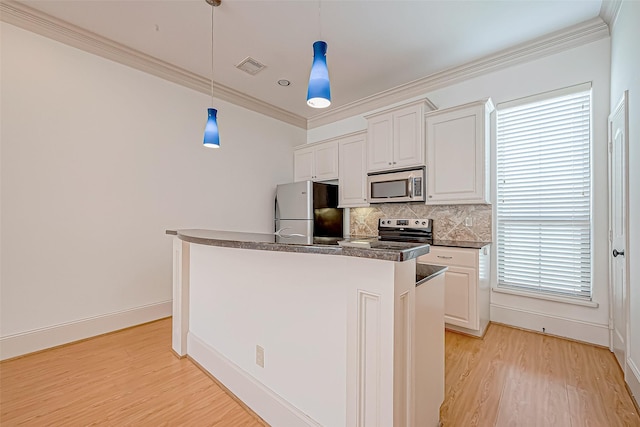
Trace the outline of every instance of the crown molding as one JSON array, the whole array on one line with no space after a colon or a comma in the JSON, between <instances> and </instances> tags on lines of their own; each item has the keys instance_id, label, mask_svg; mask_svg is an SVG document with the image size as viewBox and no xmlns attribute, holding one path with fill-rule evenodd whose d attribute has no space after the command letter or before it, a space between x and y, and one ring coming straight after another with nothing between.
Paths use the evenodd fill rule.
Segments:
<instances>
[{"instance_id":1,"label":"crown molding","mask_svg":"<svg viewBox=\"0 0 640 427\"><path fill-rule=\"evenodd\" d=\"M24 29L68 45L119 63L205 94L211 95L211 80L136 50L34 9L14 0L1 0L0 5L0 20ZM304 129L307 129L307 120L303 117L289 112L226 86L214 82L214 96L234 104Z\"/></svg>"},{"instance_id":2,"label":"crown molding","mask_svg":"<svg viewBox=\"0 0 640 427\"><path fill-rule=\"evenodd\" d=\"M620 9L621 8L622 0L603 0L599 14L599 15L608 25L610 29L613 29L616 20Z\"/></svg>"},{"instance_id":3,"label":"crown molding","mask_svg":"<svg viewBox=\"0 0 640 427\"><path fill-rule=\"evenodd\" d=\"M371 111L398 102L423 95L430 91L468 79L511 66L539 58L605 38L609 36L609 27L599 16L584 22L485 57L459 66L448 69L376 94L311 117L306 128L310 129Z\"/></svg>"}]
</instances>

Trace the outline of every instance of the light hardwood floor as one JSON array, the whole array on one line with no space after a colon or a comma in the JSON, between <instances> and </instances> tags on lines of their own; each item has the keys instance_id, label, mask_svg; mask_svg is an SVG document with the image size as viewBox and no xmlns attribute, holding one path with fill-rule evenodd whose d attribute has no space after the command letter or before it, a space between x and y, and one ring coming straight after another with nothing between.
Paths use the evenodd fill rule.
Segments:
<instances>
[{"instance_id":1,"label":"light hardwood floor","mask_svg":"<svg viewBox=\"0 0 640 427\"><path fill-rule=\"evenodd\" d=\"M18 426L60 426L69 427L94 425L111 426L264 426L261 422L249 413L187 358L179 359L171 352L171 318L152 323L0 363L0 423L1 427Z\"/></svg>"},{"instance_id":2,"label":"light hardwood floor","mask_svg":"<svg viewBox=\"0 0 640 427\"><path fill-rule=\"evenodd\" d=\"M445 401L441 407L441 420L444 426L499 426L580 427L584 426L607 427L640 426L640 418L625 387L622 373L612 353L606 349L492 323L482 340L446 331Z\"/></svg>"},{"instance_id":3,"label":"light hardwood floor","mask_svg":"<svg viewBox=\"0 0 640 427\"><path fill-rule=\"evenodd\" d=\"M0 426L77 426L96 425L119 426L264 426L262 422L246 410L189 360L176 358L170 349L171 320L165 319L153 323L16 359L0 363ZM492 426L599 427L640 426L640 421L622 380L622 374L609 350L492 324L483 340L446 332L446 397L441 409L442 424L447 427Z\"/></svg>"}]
</instances>

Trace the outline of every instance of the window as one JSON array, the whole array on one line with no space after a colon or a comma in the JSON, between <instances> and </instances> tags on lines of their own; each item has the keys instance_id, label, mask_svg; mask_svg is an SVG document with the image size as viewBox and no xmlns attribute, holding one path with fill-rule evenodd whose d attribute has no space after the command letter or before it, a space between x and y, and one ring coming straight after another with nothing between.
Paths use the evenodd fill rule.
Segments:
<instances>
[{"instance_id":1,"label":"window","mask_svg":"<svg viewBox=\"0 0 640 427\"><path fill-rule=\"evenodd\" d=\"M497 205L497 243L498 287L591 300L591 175L590 171L591 97L590 85L581 85L552 93L499 105L496 115Z\"/></svg>"}]
</instances>

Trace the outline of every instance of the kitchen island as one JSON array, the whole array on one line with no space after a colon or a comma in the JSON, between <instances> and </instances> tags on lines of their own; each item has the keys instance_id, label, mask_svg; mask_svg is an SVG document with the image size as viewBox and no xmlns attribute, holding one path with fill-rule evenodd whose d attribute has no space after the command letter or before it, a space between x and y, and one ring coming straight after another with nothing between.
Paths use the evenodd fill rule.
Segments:
<instances>
[{"instance_id":1,"label":"kitchen island","mask_svg":"<svg viewBox=\"0 0 640 427\"><path fill-rule=\"evenodd\" d=\"M174 277L173 350L180 356L188 356L209 372L271 426L437 426L444 393L444 267L416 270L416 258L429 252L429 245L379 241L374 238L322 240L310 241L277 238L272 235L204 230L178 230L174 235Z\"/></svg>"}]
</instances>

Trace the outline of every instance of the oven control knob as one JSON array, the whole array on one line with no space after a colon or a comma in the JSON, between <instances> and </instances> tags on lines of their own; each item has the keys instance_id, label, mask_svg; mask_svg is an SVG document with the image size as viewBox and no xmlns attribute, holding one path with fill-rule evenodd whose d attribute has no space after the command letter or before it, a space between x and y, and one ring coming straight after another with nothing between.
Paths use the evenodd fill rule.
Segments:
<instances>
[{"instance_id":1,"label":"oven control knob","mask_svg":"<svg viewBox=\"0 0 640 427\"><path fill-rule=\"evenodd\" d=\"M426 221L424 221L423 220L422 225L426 225Z\"/></svg>"},{"instance_id":2,"label":"oven control knob","mask_svg":"<svg viewBox=\"0 0 640 427\"><path fill-rule=\"evenodd\" d=\"M419 221L416 220L415 223L417 226L419 223Z\"/></svg>"}]
</instances>

